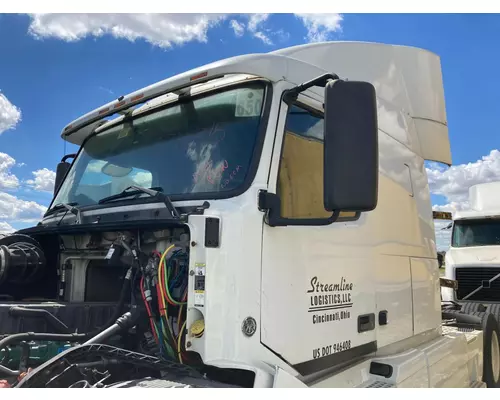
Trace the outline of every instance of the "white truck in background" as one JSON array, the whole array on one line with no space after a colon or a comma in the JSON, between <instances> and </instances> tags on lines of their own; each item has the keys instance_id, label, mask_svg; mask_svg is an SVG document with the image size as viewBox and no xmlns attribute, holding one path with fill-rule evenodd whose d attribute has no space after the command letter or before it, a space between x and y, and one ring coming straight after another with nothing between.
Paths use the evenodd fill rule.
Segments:
<instances>
[{"instance_id":1,"label":"white truck in background","mask_svg":"<svg viewBox=\"0 0 500 400\"><path fill-rule=\"evenodd\" d=\"M424 160L452 164L439 56L422 49L370 43L330 42L292 47L266 54L252 54L218 61L170 78L121 97L73 121L62 131L62 138L81 147L71 165L64 160L58 165L55 196L40 224L0 239L0 351L3 355L0 371L17 388L50 387L355 387L500 387L499 321L492 313L465 313L453 302L441 303L440 284L453 286L455 282L439 278L432 207ZM63 351L47 359L29 357L49 341Z\"/></svg>"},{"instance_id":2,"label":"white truck in background","mask_svg":"<svg viewBox=\"0 0 500 400\"><path fill-rule=\"evenodd\" d=\"M448 288L443 288L443 300L460 302L469 311L482 311L486 309L500 318L500 181L475 185L469 188L469 209L456 212L453 217L451 244L445 256L445 278L456 280L459 288L455 291Z\"/></svg>"}]
</instances>

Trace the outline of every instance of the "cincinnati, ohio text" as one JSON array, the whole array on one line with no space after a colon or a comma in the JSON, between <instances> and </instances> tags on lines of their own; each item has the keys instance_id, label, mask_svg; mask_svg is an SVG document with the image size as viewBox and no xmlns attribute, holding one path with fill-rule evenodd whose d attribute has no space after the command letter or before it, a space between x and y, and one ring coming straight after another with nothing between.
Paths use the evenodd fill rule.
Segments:
<instances>
[{"instance_id":1,"label":"cincinnati, ohio text","mask_svg":"<svg viewBox=\"0 0 500 400\"><path fill-rule=\"evenodd\" d=\"M350 311L344 310L340 310L342 311L331 312L327 312L323 313L313 314L312 318L313 324L317 324L324 323L341 320L346 319L350 319L351 315Z\"/></svg>"}]
</instances>

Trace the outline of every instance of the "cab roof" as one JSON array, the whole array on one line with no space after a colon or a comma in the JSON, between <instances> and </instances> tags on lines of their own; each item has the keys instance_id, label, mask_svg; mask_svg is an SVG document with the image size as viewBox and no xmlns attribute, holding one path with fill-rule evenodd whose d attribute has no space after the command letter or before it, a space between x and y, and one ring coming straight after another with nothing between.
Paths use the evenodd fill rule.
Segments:
<instances>
[{"instance_id":1,"label":"cab roof","mask_svg":"<svg viewBox=\"0 0 500 400\"><path fill-rule=\"evenodd\" d=\"M379 116L379 129L391 136L425 159L451 165L451 153L448 134L440 60L438 56L426 50L410 47L368 42L324 42L291 47L265 54L251 54L225 59L184 72L119 98L84 115L67 125L62 132L63 139L79 145L100 126L109 124L106 118L148 102L144 107L150 107L174 101L179 94L191 87L193 92L226 84L231 80L252 77L260 77L273 83L284 80L298 85L326 73L335 73L343 79L368 81L373 84L377 93ZM322 97L322 91L317 88L310 89Z\"/></svg>"}]
</instances>

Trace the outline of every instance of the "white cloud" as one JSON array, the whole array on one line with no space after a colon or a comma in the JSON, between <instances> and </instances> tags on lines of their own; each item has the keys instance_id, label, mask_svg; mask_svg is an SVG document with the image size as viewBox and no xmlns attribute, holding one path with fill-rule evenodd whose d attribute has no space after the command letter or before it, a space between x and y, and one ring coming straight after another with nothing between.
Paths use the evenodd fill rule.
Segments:
<instances>
[{"instance_id":1,"label":"white cloud","mask_svg":"<svg viewBox=\"0 0 500 400\"><path fill-rule=\"evenodd\" d=\"M13 190L17 189L21 186L18 177L11 172L12 167L20 167L26 165L23 163L16 163L16 160L8 154L0 152L0 190ZM27 180L22 183L27 185L38 191L43 191L52 192L54 187L55 177L55 172L45 168L31 172L35 178Z\"/></svg>"},{"instance_id":2,"label":"white cloud","mask_svg":"<svg viewBox=\"0 0 500 400\"><path fill-rule=\"evenodd\" d=\"M288 32L286 32L282 29L279 30L273 33L273 35L277 36L279 41L281 42L285 42L286 41L290 38L290 33Z\"/></svg>"},{"instance_id":3,"label":"white cloud","mask_svg":"<svg viewBox=\"0 0 500 400\"><path fill-rule=\"evenodd\" d=\"M15 159L5 153L0 152L0 189L14 189L18 188L19 184L19 180L15 175L11 173L11 168L16 165Z\"/></svg>"},{"instance_id":4,"label":"white cloud","mask_svg":"<svg viewBox=\"0 0 500 400\"><path fill-rule=\"evenodd\" d=\"M431 192L438 195L445 196L450 204L455 204L453 207L462 209L467 206L469 188L476 184L496 181L500 181L500 151L495 149L491 151L489 155L483 157L475 162L453 166L447 169L440 166L432 166L427 169L427 173Z\"/></svg>"},{"instance_id":5,"label":"white cloud","mask_svg":"<svg viewBox=\"0 0 500 400\"><path fill-rule=\"evenodd\" d=\"M117 97L114 91L108 88L101 86L99 86L98 89L107 93L112 96L116 96Z\"/></svg>"},{"instance_id":6,"label":"white cloud","mask_svg":"<svg viewBox=\"0 0 500 400\"><path fill-rule=\"evenodd\" d=\"M54 188L56 173L46 168L44 168L39 170L33 171L34 179L28 180L25 182L30 186L32 186L35 190L40 191L53 192Z\"/></svg>"},{"instance_id":7,"label":"white cloud","mask_svg":"<svg viewBox=\"0 0 500 400\"><path fill-rule=\"evenodd\" d=\"M6 222L4 222L0 221L0 234L5 234L10 233L14 231L14 229L11 225Z\"/></svg>"},{"instance_id":8,"label":"white cloud","mask_svg":"<svg viewBox=\"0 0 500 400\"><path fill-rule=\"evenodd\" d=\"M231 20L230 22L230 26L233 30L235 34L235 36L239 37L243 36L245 28L245 25L235 20Z\"/></svg>"},{"instance_id":9,"label":"white cloud","mask_svg":"<svg viewBox=\"0 0 500 400\"><path fill-rule=\"evenodd\" d=\"M14 105L0 92L0 135L4 132L10 129L14 129L21 120L21 110Z\"/></svg>"},{"instance_id":10,"label":"white cloud","mask_svg":"<svg viewBox=\"0 0 500 400\"><path fill-rule=\"evenodd\" d=\"M257 32L262 27L263 23L267 21L269 17L269 14L253 14L249 15L249 20L247 26L248 30L251 32Z\"/></svg>"},{"instance_id":11,"label":"white cloud","mask_svg":"<svg viewBox=\"0 0 500 400\"><path fill-rule=\"evenodd\" d=\"M251 14L248 21L247 26L248 31L256 38L260 39L264 44L268 45L272 45L273 43L269 37L268 34L264 33L264 30L268 32L270 31L264 28L264 23L269 19L269 14Z\"/></svg>"},{"instance_id":12,"label":"white cloud","mask_svg":"<svg viewBox=\"0 0 500 400\"><path fill-rule=\"evenodd\" d=\"M228 19L232 14L121 14L30 14L31 22L28 33L37 38L54 38L70 42L74 42L87 37L101 37L106 35L134 42L140 38L156 46L167 48L193 41L207 42L207 34L210 29L216 26L221 22ZM252 36L269 45L274 44L270 37L277 36L282 42L288 38L288 34L280 30L276 32L265 27L270 14L258 13L260 14L242 14L239 21L233 18L229 20L229 26L237 37L242 37L246 31ZM99 88L103 91L107 88Z\"/></svg>"},{"instance_id":13,"label":"white cloud","mask_svg":"<svg viewBox=\"0 0 500 400\"><path fill-rule=\"evenodd\" d=\"M260 40L267 45L273 45L273 42L269 36L277 36L282 41L288 40L289 35L281 29L277 31L274 31L265 27L265 23L268 21L270 14L246 14L247 21L246 25L233 19L230 22L230 26L233 30L236 37L242 37L245 31L245 30L252 36Z\"/></svg>"},{"instance_id":14,"label":"white cloud","mask_svg":"<svg viewBox=\"0 0 500 400\"><path fill-rule=\"evenodd\" d=\"M28 222L38 221L43 215L46 212L47 208L33 201L28 201L20 199L17 197L7 193L0 192L0 221L5 222L11 221Z\"/></svg>"},{"instance_id":15,"label":"white cloud","mask_svg":"<svg viewBox=\"0 0 500 400\"><path fill-rule=\"evenodd\" d=\"M14 221L19 222L34 222L39 220L45 212L47 208L33 201L29 201L23 200L11 194L1 191L2 190L12 190L17 189L21 186L19 180L15 175L11 173L11 168L19 165L14 158L5 153L0 152L0 233L6 233L14 230L10 224ZM24 183L32 184L36 190L48 190L50 186L50 177L52 172L47 169L43 169L33 172L35 179Z\"/></svg>"},{"instance_id":16,"label":"white cloud","mask_svg":"<svg viewBox=\"0 0 500 400\"><path fill-rule=\"evenodd\" d=\"M273 43L271 39L264 33L260 31L259 31L254 34L254 37L259 39L262 40L263 43L267 45L273 45Z\"/></svg>"},{"instance_id":17,"label":"white cloud","mask_svg":"<svg viewBox=\"0 0 500 400\"><path fill-rule=\"evenodd\" d=\"M30 34L38 38L57 38L70 42L77 41L89 36L100 37L106 35L128 40L133 42L141 38L156 46L166 48L192 41L207 42L207 31L226 17L222 14L121 14L35 14L31 15L32 20L29 29Z\"/></svg>"},{"instance_id":18,"label":"white cloud","mask_svg":"<svg viewBox=\"0 0 500 400\"><path fill-rule=\"evenodd\" d=\"M310 42L320 42L328 40L331 33L342 31L341 23L343 20L342 14L328 13L326 14L295 14L303 23L307 30L307 35L306 39Z\"/></svg>"}]
</instances>

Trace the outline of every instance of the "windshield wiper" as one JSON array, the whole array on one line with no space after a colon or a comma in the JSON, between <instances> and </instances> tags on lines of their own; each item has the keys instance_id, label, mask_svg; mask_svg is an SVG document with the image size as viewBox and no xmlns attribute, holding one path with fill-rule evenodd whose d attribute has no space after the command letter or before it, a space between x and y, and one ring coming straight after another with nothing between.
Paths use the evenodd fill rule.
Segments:
<instances>
[{"instance_id":1,"label":"windshield wiper","mask_svg":"<svg viewBox=\"0 0 500 400\"><path fill-rule=\"evenodd\" d=\"M81 221L81 210L77 207L78 203L58 203L49 210L45 215L45 216L49 215L58 210L65 208L67 211L59 222L58 225L65 216L68 211L75 215L76 219L75 223L80 225Z\"/></svg>"},{"instance_id":2,"label":"windshield wiper","mask_svg":"<svg viewBox=\"0 0 500 400\"><path fill-rule=\"evenodd\" d=\"M102 198L97 204L103 204L112 201L144 193L157 198L164 203L166 207L174 218L180 219L180 215L177 210L173 205L169 197L162 192L162 188L150 188L150 189L138 186L129 186L121 192L117 194Z\"/></svg>"},{"instance_id":3,"label":"windshield wiper","mask_svg":"<svg viewBox=\"0 0 500 400\"><path fill-rule=\"evenodd\" d=\"M78 203L74 202L71 203L59 203L55 205L48 210L45 215L51 214L53 212L61 209L64 208L68 209L69 212L69 208L74 207L78 205Z\"/></svg>"},{"instance_id":4,"label":"windshield wiper","mask_svg":"<svg viewBox=\"0 0 500 400\"><path fill-rule=\"evenodd\" d=\"M163 191L161 187L148 188L149 189L138 186L129 186L121 192L101 199L98 202L98 204L102 204L119 199L121 199L132 196L136 196L142 193L150 194L152 197L156 196Z\"/></svg>"}]
</instances>

